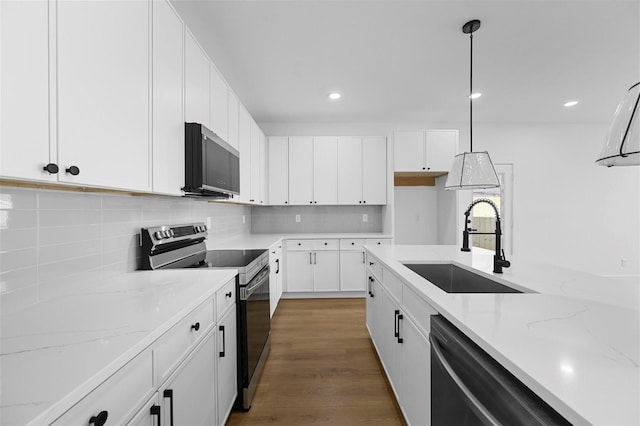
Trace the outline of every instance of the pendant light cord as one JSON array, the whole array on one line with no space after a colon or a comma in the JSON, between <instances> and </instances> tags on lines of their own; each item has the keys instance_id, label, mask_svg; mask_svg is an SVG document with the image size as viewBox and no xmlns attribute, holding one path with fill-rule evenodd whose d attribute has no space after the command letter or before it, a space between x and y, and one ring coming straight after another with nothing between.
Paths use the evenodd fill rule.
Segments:
<instances>
[{"instance_id":1,"label":"pendant light cord","mask_svg":"<svg viewBox=\"0 0 640 426\"><path fill-rule=\"evenodd\" d=\"M470 152L473 152L473 131L472 127L473 119L472 105L473 99L472 100L473 88L473 34L471 31L470 36L470 90L469 94L470 124Z\"/></svg>"}]
</instances>

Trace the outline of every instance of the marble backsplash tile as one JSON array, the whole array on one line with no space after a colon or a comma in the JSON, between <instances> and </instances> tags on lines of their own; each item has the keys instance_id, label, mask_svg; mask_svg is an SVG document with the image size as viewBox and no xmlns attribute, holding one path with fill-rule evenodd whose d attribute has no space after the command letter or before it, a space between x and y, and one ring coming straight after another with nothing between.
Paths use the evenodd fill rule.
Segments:
<instances>
[{"instance_id":1,"label":"marble backsplash tile","mask_svg":"<svg viewBox=\"0 0 640 426\"><path fill-rule=\"evenodd\" d=\"M234 238L251 231L251 207L218 204L191 198L122 195L0 187L0 308L5 312L65 294L65 289L86 285L96 277L109 277L130 272L138 268L139 258L138 235L141 227L160 225L211 221L210 238L221 240Z\"/></svg>"}]
</instances>

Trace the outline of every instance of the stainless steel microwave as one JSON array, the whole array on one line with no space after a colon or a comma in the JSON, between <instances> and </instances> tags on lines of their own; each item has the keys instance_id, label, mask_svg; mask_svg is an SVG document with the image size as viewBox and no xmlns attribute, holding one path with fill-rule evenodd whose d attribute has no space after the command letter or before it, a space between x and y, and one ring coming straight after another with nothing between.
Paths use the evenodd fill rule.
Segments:
<instances>
[{"instance_id":1,"label":"stainless steel microwave","mask_svg":"<svg viewBox=\"0 0 640 426\"><path fill-rule=\"evenodd\" d=\"M228 198L239 194L240 187L239 152L216 134L199 123L185 123L185 185L183 189L187 195L206 196L221 198Z\"/></svg>"}]
</instances>

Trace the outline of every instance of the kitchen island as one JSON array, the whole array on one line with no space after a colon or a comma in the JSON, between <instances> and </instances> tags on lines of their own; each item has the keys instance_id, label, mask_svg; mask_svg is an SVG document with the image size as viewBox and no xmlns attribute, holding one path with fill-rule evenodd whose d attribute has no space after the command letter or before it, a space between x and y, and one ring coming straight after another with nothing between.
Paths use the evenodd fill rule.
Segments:
<instances>
[{"instance_id":1,"label":"kitchen island","mask_svg":"<svg viewBox=\"0 0 640 426\"><path fill-rule=\"evenodd\" d=\"M533 264L517 257L510 258L512 266L501 275L493 273L493 252L475 248L469 253L461 252L458 246L396 246L364 246L371 260L381 264L384 276L390 275L412 291L406 293L418 297L447 319L568 420L574 424L635 425L640 424L639 313L638 284L630 281L623 283L550 265ZM406 267L402 263L452 263L524 292L507 294L454 294L445 292Z\"/></svg>"}]
</instances>

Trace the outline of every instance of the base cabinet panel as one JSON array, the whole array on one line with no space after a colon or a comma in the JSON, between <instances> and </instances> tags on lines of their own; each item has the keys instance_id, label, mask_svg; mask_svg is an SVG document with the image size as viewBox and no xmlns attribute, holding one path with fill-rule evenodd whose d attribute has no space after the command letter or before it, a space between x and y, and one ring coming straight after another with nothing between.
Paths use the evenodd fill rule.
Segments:
<instances>
[{"instance_id":1,"label":"base cabinet panel","mask_svg":"<svg viewBox=\"0 0 640 426\"><path fill-rule=\"evenodd\" d=\"M218 425L223 425L227 419L237 396L237 387L236 383L237 379L237 353L236 344L237 340L236 333L237 329L236 324L236 306L234 305L219 322L217 329L218 342L217 365L217 393Z\"/></svg>"},{"instance_id":2,"label":"base cabinet panel","mask_svg":"<svg viewBox=\"0 0 640 426\"><path fill-rule=\"evenodd\" d=\"M340 291L364 291L366 282L365 279L365 259L363 251L340 251Z\"/></svg>"},{"instance_id":3,"label":"base cabinet panel","mask_svg":"<svg viewBox=\"0 0 640 426\"><path fill-rule=\"evenodd\" d=\"M428 425L430 421L430 403L431 395L430 372L430 343L418 330L411 320L405 316L400 322L400 332L402 340L400 361L400 382L399 397L405 418L410 425Z\"/></svg>"}]
</instances>

